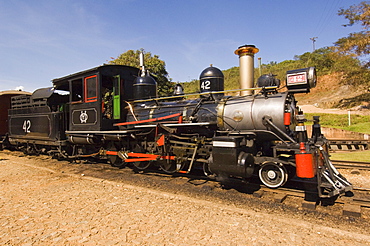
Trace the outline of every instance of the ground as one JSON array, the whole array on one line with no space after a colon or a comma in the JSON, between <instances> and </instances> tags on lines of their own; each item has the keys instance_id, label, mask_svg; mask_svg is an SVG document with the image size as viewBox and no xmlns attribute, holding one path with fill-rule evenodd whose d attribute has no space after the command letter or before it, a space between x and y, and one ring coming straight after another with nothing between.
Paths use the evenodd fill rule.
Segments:
<instances>
[{"instance_id":1,"label":"ground","mask_svg":"<svg viewBox=\"0 0 370 246\"><path fill-rule=\"evenodd\" d=\"M322 113L341 114L348 114L348 111L350 110L345 109L333 108L329 109L325 108L320 108L314 105L311 105L308 104L304 105L299 105L300 109L305 113ZM351 112L349 113L353 114L366 115L370 115L370 109L365 109L357 110L353 109L349 111Z\"/></svg>"},{"instance_id":2,"label":"ground","mask_svg":"<svg viewBox=\"0 0 370 246\"><path fill-rule=\"evenodd\" d=\"M351 223L337 224L323 219L313 220L301 214L297 215L283 211L277 213L267 209L256 207L240 207L215 201L208 201L190 196L145 188L118 182L95 178L82 174L74 174L66 170L58 168L54 161L23 157L0 152L0 165L2 169L0 176L0 244L5 245L275 245L370 245L370 237L366 228L351 225Z\"/></svg>"}]
</instances>

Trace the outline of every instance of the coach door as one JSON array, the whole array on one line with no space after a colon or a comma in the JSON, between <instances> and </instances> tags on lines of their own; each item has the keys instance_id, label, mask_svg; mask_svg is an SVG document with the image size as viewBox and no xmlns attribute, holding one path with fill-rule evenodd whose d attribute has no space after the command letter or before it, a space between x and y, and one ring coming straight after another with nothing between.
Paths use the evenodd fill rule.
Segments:
<instances>
[{"instance_id":1,"label":"coach door","mask_svg":"<svg viewBox=\"0 0 370 246\"><path fill-rule=\"evenodd\" d=\"M120 75L116 75L113 79L113 118L116 119L120 119L121 117L121 80L121 76Z\"/></svg>"}]
</instances>

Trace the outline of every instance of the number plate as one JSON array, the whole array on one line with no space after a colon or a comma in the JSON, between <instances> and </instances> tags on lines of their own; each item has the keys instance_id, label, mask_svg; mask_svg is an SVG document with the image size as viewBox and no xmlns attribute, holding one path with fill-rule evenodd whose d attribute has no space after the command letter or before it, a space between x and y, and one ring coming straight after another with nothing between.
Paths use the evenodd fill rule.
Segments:
<instances>
[{"instance_id":1,"label":"number plate","mask_svg":"<svg viewBox=\"0 0 370 246\"><path fill-rule=\"evenodd\" d=\"M307 75L304 71L303 73L292 74L288 75L287 79L287 83L288 85L301 84L306 84L307 82Z\"/></svg>"}]
</instances>

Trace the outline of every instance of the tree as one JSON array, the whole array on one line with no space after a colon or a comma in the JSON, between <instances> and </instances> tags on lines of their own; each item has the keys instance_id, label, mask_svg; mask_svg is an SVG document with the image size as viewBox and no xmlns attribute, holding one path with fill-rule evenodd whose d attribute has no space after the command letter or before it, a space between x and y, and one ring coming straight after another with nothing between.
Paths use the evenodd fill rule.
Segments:
<instances>
[{"instance_id":1,"label":"tree","mask_svg":"<svg viewBox=\"0 0 370 246\"><path fill-rule=\"evenodd\" d=\"M144 59L145 67L156 79L158 86L158 96L167 96L171 94L173 90L174 84L170 81L168 77L168 73L166 70L164 61L160 60L158 55L153 55L149 52L144 52ZM128 50L127 52L123 53L113 60L109 62L110 64L125 65L140 68L140 60L139 56L141 51L139 50L133 51L135 50Z\"/></svg>"},{"instance_id":2,"label":"tree","mask_svg":"<svg viewBox=\"0 0 370 246\"><path fill-rule=\"evenodd\" d=\"M370 23L370 5L369 1L364 1L359 4L350 6L348 9L340 9L337 15L343 16L350 21L349 23L342 26L351 26L355 24L359 24L363 27L363 31L354 33L351 33L346 37L339 39L335 44L339 53L352 55L355 57L365 56L370 54L370 29L369 31ZM367 60L365 66L370 68L370 60Z\"/></svg>"},{"instance_id":3,"label":"tree","mask_svg":"<svg viewBox=\"0 0 370 246\"><path fill-rule=\"evenodd\" d=\"M315 66L320 75L323 75L329 73L335 63L335 61L332 55L333 52L331 47L324 47L322 48L316 49L315 51L311 52L307 52L301 55L297 55L295 56L295 60L297 60L301 61L302 65L306 67Z\"/></svg>"}]
</instances>

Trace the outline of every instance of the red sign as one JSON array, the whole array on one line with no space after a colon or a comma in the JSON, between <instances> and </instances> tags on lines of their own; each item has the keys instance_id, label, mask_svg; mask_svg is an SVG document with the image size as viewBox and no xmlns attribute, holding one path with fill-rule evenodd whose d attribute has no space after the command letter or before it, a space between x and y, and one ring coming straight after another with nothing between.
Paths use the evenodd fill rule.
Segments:
<instances>
[{"instance_id":1,"label":"red sign","mask_svg":"<svg viewBox=\"0 0 370 246\"><path fill-rule=\"evenodd\" d=\"M307 82L306 73L296 73L298 74L294 74L288 75L288 84L298 84L305 83Z\"/></svg>"}]
</instances>

